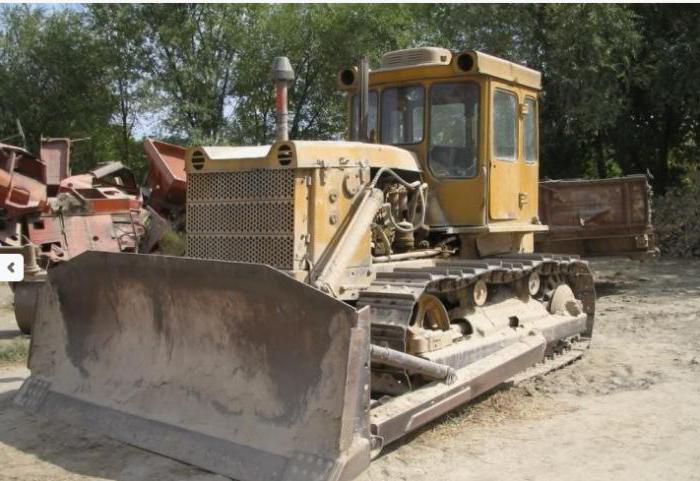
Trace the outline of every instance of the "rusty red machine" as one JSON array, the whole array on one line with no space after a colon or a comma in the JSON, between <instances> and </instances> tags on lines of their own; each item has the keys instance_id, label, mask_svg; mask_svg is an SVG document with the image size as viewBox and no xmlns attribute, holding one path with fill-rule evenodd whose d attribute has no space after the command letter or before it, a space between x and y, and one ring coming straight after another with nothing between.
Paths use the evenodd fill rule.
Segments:
<instances>
[{"instance_id":1,"label":"rusty red machine","mask_svg":"<svg viewBox=\"0 0 700 481\"><path fill-rule=\"evenodd\" d=\"M37 293L46 278L46 271L53 266L71 259L88 250L111 252L151 252L168 225L163 217L176 219L180 217L179 207L184 197L184 165L172 166L168 156L181 154L182 148L152 139L146 139L144 144L149 160L149 174L147 180L147 199L142 194L142 190L132 171L120 162L105 162L82 174L72 175L70 165L72 142L70 138L42 138L38 157L17 146L0 143L0 252L19 252L25 256L25 281L11 284L15 295L15 317L22 332L29 333L35 314Z\"/></svg>"}]
</instances>

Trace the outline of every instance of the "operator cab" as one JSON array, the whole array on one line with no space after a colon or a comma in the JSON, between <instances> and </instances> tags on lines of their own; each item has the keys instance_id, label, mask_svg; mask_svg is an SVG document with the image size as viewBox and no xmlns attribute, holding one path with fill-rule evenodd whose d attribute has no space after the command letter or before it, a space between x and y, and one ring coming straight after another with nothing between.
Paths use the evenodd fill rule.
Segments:
<instances>
[{"instance_id":1,"label":"operator cab","mask_svg":"<svg viewBox=\"0 0 700 481\"><path fill-rule=\"evenodd\" d=\"M537 204L539 157L538 140L538 97L541 87L541 73L523 66L476 51L468 51L455 54L443 48L419 48L390 52L382 56L381 68L369 72L367 121L367 134L361 132L359 79L357 68L342 70L339 75L339 85L348 92L349 140L367 141L401 147L414 153L422 164L423 176L430 187L427 223L431 228L449 233L531 232L547 229L537 220Z\"/></svg>"}]
</instances>

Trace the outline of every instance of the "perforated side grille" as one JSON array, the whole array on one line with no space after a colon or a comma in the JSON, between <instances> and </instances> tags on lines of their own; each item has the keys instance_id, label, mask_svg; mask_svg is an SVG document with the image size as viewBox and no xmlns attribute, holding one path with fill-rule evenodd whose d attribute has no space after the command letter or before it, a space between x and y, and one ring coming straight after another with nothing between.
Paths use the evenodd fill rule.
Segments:
<instances>
[{"instance_id":1,"label":"perforated side grille","mask_svg":"<svg viewBox=\"0 0 700 481\"><path fill-rule=\"evenodd\" d=\"M262 201L260 202L246 202L189 204L187 212L187 231L193 233L242 234L271 234L284 235L293 232L293 204L288 201Z\"/></svg>"},{"instance_id":2,"label":"perforated side grille","mask_svg":"<svg viewBox=\"0 0 700 481\"><path fill-rule=\"evenodd\" d=\"M285 236L243 236L221 235L188 235L187 242L187 255L191 257L266 264L271 265L280 269L292 270L293 238Z\"/></svg>"},{"instance_id":3,"label":"perforated side grille","mask_svg":"<svg viewBox=\"0 0 700 481\"><path fill-rule=\"evenodd\" d=\"M290 170L257 170L246 172L229 172L191 173L192 181L188 178L188 200L192 202L205 201L211 201L222 202L234 200L260 200L288 198L292 199L294 187L294 172Z\"/></svg>"},{"instance_id":4,"label":"perforated side grille","mask_svg":"<svg viewBox=\"0 0 700 481\"><path fill-rule=\"evenodd\" d=\"M281 269L292 270L294 251L294 170L259 170L246 172L190 173L188 177L187 192L188 199L187 212L187 255L192 257L268 264Z\"/></svg>"}]
</instances>

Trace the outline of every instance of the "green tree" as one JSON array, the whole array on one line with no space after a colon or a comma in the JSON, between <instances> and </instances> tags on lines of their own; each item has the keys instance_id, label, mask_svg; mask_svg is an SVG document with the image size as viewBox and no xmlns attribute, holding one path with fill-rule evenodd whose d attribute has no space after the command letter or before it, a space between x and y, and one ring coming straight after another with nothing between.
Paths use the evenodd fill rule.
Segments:
<instances>
[{"instance_id":1,"label":"green tree","mask_svg":"<svg viewBox=\"0 0 700 481\"><path fill-rule=\"evenodd\" d=\"M541 123L542 160L543 174L554 176L609 175L608 142L611 130L626 107L627 93L632 75L633 61L641 41L633 13L626 6L614 5L463 5L449 4L424 7L421 15L426 42L436 42L451 48L474 48L527 65L543 72L543 87Z\"/></svg>"},{"instance_id":2,"label":"green tree","mask_svg":"<svg viewBox=\"0 0 700 481\"><path fill-rule=\"evenodd\" d=\"M225 110L231 98L231 90L237 75L236 63L240 53L239 46L245 37L248 23L254 18L259 7L254 5L210 4L160 5L150 4L129 7L136 10L146 25L146 53L148 57L147 70L153 81L153 95L158 96L160 110L163 114L163 122L172 132L198 141L219 142L226 125Z\"/></svg>"},{"instance_id":3,"label":"green tree","mask_svg":"<svg viewBox=\"0 0 700 481\"><path fill-rule=\"evenodd\" d=\"M128 166L142 168L145 159L141 152L134 155L132 143L134 130L140 114L144 112L148 104L148 79L144 74L147 64L147 56L144 48L145 26L142 20L137 14L137 10L128 5L112 4L93 4L89 6L88 25L102 52L107 71L107 75L116 104L113 118L120 131L119 151L120 157Z\"/></svg>"},{"instance_id":4,"label":"green tree","mask_svg":"<svg viewBox=\"0 0 700 481\"><path fill-rule=\"evenodd\" d=\"M99 160L107 160L114 156L113 132L110 123L113 112L114 98L109 88L104 59L101 50L90 33L84 27L82 14L69 9L48 14L43 9L26 6L3 7L0 13L0 96L3 100L3 107L0 111L0 130L4 136L14 133L17 118L21 122L26 132L30 150L36 151L41 136L91 137L92 141L76 145L77 170L92 165Z\"/></svg>"},{"instance_id":5,"label":"green tree","mask_svg":"<svg viewBox=\"0 0 700 481\"><path fill-rule=\"evenodd\" d=\"M634 66L634 73L625 112L617 124L613 141L616 156L628 171L651 171L657 192L662 193L670 186L692 177L687 174L697 167L700 157L700 91L697 87L697 80L700 76L700 10L696 6L664 5L639 5L631 7L637 15L640 32L644 39Z\"/></svg>"},{"instance_id":6,"label":"green tree","mask_svg":"<svg viewBox=\"0 0 700 481\"><path fill-rule=\"evenodd\" d=\"M298 139L340 138L346 126L344 96L336 87L335 74L343 66L354 65L366 53L375 67L385 51L421 45L437 45L457 50L471 47L527 65L544 72L541 109L542 174L550 177L601 176L651 170L658 191L688 179L700 156L700 90L694 86L700 72L700 9L692 6L630 5L393 5L309 4L235 5L205 4L175 5L94 5L80 9L48 10L26 6L9 6L0 8L0 137L14 134L18 118L28 134L30 148L36 149L40 135L93 138L76 146L77 170L103 160L122 159L141 172L147 165L136 139L139 119L160 119L161 135L183 143L262 144L274 138L274 91L270 75L271 59L282 54L290 57L296 73L290 92L291 136Z\"/></svg>"},{"instance_id":7,"label":"green tree","mask_svg":"<svg viewBox=\"0 0 700 481\"><path fill-rule=\"evenodd\" d=\"M376 63L383 52L409 45L412 37L413 17L409 8L395 5L269 5L252 26L245 41L245 53L239 60L239 75L233 88L236 100L230 138L240 143L263 143L271 141L274 135L274 92L270 74L273 57L284 55L289 57L295 71L295 79L292 84L289 96L291 119L290 137L300 139L338 138L345 130L344 95L337 89L336 73L343 66L356 65L361 55L368 55Z\"/></svg>"}]
</instances>

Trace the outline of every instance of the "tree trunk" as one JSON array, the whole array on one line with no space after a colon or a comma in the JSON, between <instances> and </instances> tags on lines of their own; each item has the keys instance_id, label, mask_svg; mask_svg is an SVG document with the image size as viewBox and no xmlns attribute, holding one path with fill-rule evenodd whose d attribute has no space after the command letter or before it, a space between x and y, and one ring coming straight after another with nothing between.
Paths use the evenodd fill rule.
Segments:
<instances>
[{"instance_id":1,"label":"tree trunk","mask_svg":"<svg viewBox=\"0 0 700 481\"><path fill-rule=\"evenodd\" d=\"M130 137L129 114L129 110L128 101L126 97L128 94L128 84L122 79L119 80L120 104L121 121L123 158L126 165L130 167L130 156L129 141Z\"/></svg>"}]
</instances>

